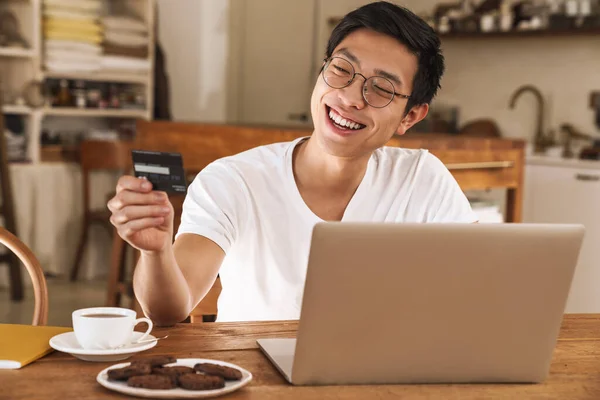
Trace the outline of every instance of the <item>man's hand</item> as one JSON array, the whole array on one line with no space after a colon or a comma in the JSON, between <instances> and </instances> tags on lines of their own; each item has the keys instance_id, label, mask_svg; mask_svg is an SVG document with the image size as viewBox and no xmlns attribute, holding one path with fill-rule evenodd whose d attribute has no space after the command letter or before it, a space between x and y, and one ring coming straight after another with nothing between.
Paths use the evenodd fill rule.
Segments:
<instances>
[{"instance_id":1,"label":"man's hand","mask_svg":"<svg viewBox=\"0 0 600 400\"><path fill-rule=\"evenodd\" d=\"M108 207L112 214L109 221L117 228L119 236L135 248L143 252L160 252L172 244L173 236L173 208L165 192L152 191L152 185L149 181L131 176L124 176L119 179L116 189L116 195L108 203Z\"/></svg>"}]
</instances>

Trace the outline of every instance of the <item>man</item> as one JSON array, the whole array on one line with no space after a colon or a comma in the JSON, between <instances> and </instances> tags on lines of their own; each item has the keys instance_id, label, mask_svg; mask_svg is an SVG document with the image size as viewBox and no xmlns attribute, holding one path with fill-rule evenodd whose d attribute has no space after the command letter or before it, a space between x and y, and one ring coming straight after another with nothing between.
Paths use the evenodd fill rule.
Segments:
<instances>
[{"instance_id":1,"label":"man","mask_svg":"<svg viewBox=\"0 0 600 400\"><path fill-rule=\"evenodd\" d=\"M299 315L312 229L320 221L425 222L475 222L476 218L466 198L449 172L439 160L426 151L383 147L394 134L401 135L426 116L431 101L437 91L444 67L437 36L427 24L407 10L385 2L368 4L348 14L334 30L328 44L322 70L310 99L314 130L312 137L257 148L213 162L200 173L189 187L176 240L172 244L173 210L164 193L152 192L149 182L131 177L120 178L117 194L108 205L113 214L111 220L122 237L142 253L133 278L135 293L145 313L159 325L170 325L185 319L210 289L218 273L223 287L219 300L218 321L297 319Z\"/></svg>"}]
</instances>

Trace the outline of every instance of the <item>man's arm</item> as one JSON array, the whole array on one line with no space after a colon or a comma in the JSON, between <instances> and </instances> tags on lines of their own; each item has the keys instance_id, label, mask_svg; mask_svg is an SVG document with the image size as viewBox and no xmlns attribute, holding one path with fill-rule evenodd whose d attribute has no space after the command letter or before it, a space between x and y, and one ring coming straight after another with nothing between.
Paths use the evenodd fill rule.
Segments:
<instances>
[{"instance_id":1,"label":"man's arm","mask_svg":"<svg viewBox=\"0 0 600 400\"><path fill-rule=\"evenodd\" d=\"M185 319L210 290L216 278L225 255L224 251L211 240L197 234L183 234L177 238L174 244L163 251L158 253L143 252L134 273L134 290L137 298L145 314L158 326L170 326Z\"/></svg>"}]
</instances>

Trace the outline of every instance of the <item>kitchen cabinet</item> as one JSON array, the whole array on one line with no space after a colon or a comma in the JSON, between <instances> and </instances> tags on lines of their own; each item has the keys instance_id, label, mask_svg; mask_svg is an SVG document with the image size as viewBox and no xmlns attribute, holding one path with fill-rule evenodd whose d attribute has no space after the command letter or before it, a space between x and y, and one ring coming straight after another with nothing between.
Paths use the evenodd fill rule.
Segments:
<instances>
[{"instance_id":1,"label":"kitchen cabinet","mask_svg":"<svg viewBox=\"0 0 600 400\"><path fill-rule=\"evenodd\" d=\"M545 159L540 157L527 160L525 171L525 182L523 222L538 223L572 223L583 224L586 229L584 240L566 308L567 313L600 313L600 162L572 160L570 161Z\"/></svg>"}]
</instances>

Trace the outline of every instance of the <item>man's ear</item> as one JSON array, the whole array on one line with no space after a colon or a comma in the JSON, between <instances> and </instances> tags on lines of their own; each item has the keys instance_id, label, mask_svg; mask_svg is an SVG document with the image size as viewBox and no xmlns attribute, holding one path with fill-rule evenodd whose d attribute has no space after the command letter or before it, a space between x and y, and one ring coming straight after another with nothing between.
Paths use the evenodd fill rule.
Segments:
<instances>
[{"instance_id":1,"label":"man's ear","mask_svg":"<svg viewBox=\"0 0 600 400\"><path fill-rule=\"evenodd\" d=\"M406 133L411 127L422 120L427 116L429 109L429 104L420 104L412 107L410 111L405 115L400 124L397 130L397 135L402 135Z\"/></svg>"}]
</instances>

